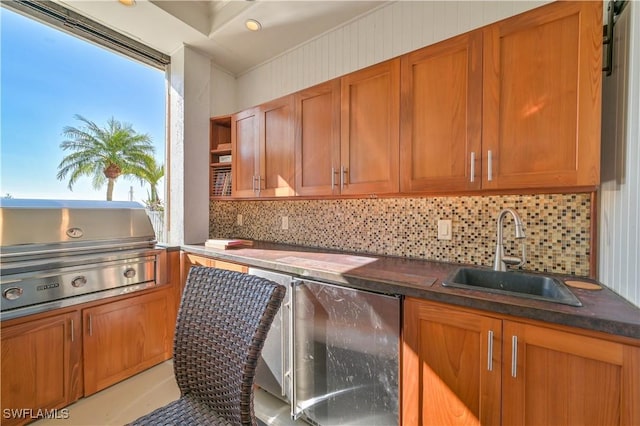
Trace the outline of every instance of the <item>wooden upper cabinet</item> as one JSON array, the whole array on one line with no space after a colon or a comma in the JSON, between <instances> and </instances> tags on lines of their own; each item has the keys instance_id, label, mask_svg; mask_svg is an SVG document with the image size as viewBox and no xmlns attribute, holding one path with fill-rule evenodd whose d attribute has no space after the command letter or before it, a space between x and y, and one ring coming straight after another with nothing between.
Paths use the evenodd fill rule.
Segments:
<instances>
[{"instance_id":1,"label":"wooden upper cabinet","mask_svg":"<svg viewBox=\"0 0 640 426\"><path fill-rule=\"evenodd\" d=\"M501 360L502 324L501 320L469 312L458 311L448 306L406 297L404 304L402 379L402 425L436 426L437 425L500 425L501 395Z\"/></svg>"},{"instance_id":2,"label":"wooden upper cabinet","mask_svg":"<svg viewBox=\"0 0 640 426\"><path fill-rule=\"evenodd\" d=\"M290 95L264 104L259 107L260 118L259 123L260 134L259 132L260 148L259 163L260 167L257 176L258 196L290 196L295 195L294 168L294 131L293 127L294 110L293 95Z\"/></svg>"},{"instance_id":3,"label":"wooden upper cabinet","mask_svg":"<svg viewBox=\"0 0 640 426\"><path fill-rule=\"evenodd\" d=\"M336 79L301 91L295 94L295 161L296 191L297 195L313 196L318 195L339 195L340 145L340 80Z\"/></svg>"},{"instance_id":4,"label":"wooden upper cabinet","mask_svg":"<svg viewBox=\"0 0 640 426\"><path fill-rule=\"evenodd\" d=\"M602 2L569 2L554 3L505 20L485 28L484 41L483 146L483 188L524 188L590 186L599 184L602 65Z\"/></svg>"},{"instance_id":5,"label":"wooden upper cabinet","mask_svg":"<svg viewBox=\"0 0 640 426\"><path fill-rule=\"evenodd\" d=\"M482 115L482 31L477 31L456 37L402 56L400 148L400 192L431 191L446 191L472 189L479 189L481 184L480 168Z\"/></svg>"},{"instance_id":6,"label":"wooden upper cabinet","mask_svg":"<svg viewBox=\"0 0 640 426\"><path fill-rule=\"evenodd\" d=\"M399 113L400 91L400 59L393 59L347 75L341 78L341 167L339 179L341 186L341 194L360 194L394 193L399 191Z\"/></svg>"},{"instance_id":7,"label":"wooden upper cabinet","mask_svg":"<svg viewBox=\"0 0 640 426\"><path fill-rule=\"evenodd\" d=\"M640 347L512 321L504 321L505 359L510 359L503 370L503 425L533 425L552 424L575 425L640 425Z\"/></svg>"},{"instance_id":8,"label":"wooden upper cabinet","mask_svg":"<svg viewBox=\"0 0 640 426\"><path fill-rule=\"evenodd\" d=\"M239 112L231 117L231 125L232 161L233 162L232 173L232 196L237 197L252 197L256 195L256 176L259 169L259 109L256 107Z\"/></svg>"}]
</instances>

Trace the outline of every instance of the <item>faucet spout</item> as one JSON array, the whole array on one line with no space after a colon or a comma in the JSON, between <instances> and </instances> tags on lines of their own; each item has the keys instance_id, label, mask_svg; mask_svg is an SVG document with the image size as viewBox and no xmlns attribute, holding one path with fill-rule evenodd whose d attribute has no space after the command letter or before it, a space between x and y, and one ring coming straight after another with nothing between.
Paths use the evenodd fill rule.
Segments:
<instances>
[{"instance_id":1,"label":"faucet spout","mask_svg":"<svg viewBox=\"0 0 640 426\"><path fill-rule=\"evenodd\" d=\"M503 225L504 219L507 215L511 215L513 218L515 230L515 239L525 239L524 226L521 218L515 210L510 208L506 208L499 213L497 221L497 229L496 248L494 262L494 270L499 271L507 271L507 265L523 266L526 261L526 250L524 242L521 243L522 249L522 257L509 256L505 256L504 252L503 237Z\"/></svg>"}]
</instances>

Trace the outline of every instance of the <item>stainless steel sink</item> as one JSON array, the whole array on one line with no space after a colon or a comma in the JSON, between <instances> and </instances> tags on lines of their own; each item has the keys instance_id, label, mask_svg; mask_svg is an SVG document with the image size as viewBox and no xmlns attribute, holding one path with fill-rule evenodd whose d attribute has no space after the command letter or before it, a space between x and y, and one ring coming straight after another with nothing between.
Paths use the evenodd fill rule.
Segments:
<instances>
[{"instance_id":1,"label":"stainless steel sink","mask_svg":"<svg viewBox=\"0 0 640 426\"><path fill-rule=\"evenodd\" d=\"M471 268L460 268L442 282L443 286L485 291L495 293L504 294L580 307L582 304L566 285L559 280L548 276L509 271L505 272L485 269Z\"/></svg>"}]
</instances>

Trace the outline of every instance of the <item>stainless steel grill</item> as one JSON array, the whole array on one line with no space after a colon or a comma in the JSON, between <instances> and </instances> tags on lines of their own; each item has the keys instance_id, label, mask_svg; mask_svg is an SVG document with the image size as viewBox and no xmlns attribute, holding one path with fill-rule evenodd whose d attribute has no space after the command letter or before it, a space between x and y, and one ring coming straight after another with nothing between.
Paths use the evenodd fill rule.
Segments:
<instances>
[{"instance_id":1,"label":"stainless steel grill","mask_svg":"<svg viewBox=\"0 0 640 426\"><path fill-rule=\"evenodd\" d=\"M0 203L0 264L1 310L2 320L141 290L158 285L163 282L164 275L162 270L164 251L157 248L154 230L142 205L132 202L33 200L2 199Z\"/></svg>"}]
</instances>

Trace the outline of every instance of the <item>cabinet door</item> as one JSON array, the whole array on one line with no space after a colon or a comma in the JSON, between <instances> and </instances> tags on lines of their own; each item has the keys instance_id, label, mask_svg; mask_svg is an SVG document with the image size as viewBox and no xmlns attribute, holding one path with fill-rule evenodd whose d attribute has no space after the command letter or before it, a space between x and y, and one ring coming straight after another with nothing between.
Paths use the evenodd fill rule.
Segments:
<instances>
[{"instance_id":1,"label":"cabinet door","mask_svg":"<svg viewBox=\"0 0 640 426\"><path fill-rule=\"evenodd\" d=\"M295 139L296 147L295 151L296 191L298 195L332 195L339 194L340 143L340 80L334 80L299 92L295 94L296 114L296 132Z\"/></svg>"},{"instance_id":2,"label":"cabinet door","mask_svg":"<svg viewBox=\"0 0 640 426\"><path fill-rule=\"evenodd\" d=\"M259 115L258 108L252 108L241 112L232 116L231 125L232 161L232 195L235 197L252 197L257 195L257 189L256 180L259 169Z\"/></svg>"},{"instance_id":3,"label":"cabinet door","mask_svg":"<svg viewBox=\"0 0 640 426\"><path fill-rule=\"evenodd\" d=\"M403 392L402 403L403 425L500 425L501 385L501 320L464 311L458 311L447 306L435 304L407 297L404 304L403 349Z\"/></svg>"},{"instance_id":4,"label":"cabinet door","mask_svg":"<svg viewBox=\"0 0 640 426\"><path fill-rule=\"evenodd\" d=\"M561 424L566 425L638 425L640 421L640 348L571 333L516 322L504 321L505 355L511 357L511 362L505 362L503 373L503 424L520 425Z\"/></svg>"},{"instance_id":5,"label":"cabinet door","mask_svg":"<svg viewBox=\"0 0 640 426\"><path fill-rule=\"evenodd\" d=\"M476 31L413 52L402 57L402 93L400 139L400 186L402 192L467 190L480 188L481 181L480 172L482 104L482 32Z\"/></svg>"},{"instance_id":6,"label":"cabinet door","mask_svg":"<svg viewBox=\"0 0 640 426\"><path fill-rule=\"evenodd\" d=\"M398 165L399 161L399 135L400 59L393 59L344 76L341 80L341 193L346 195L354 194L398 193L399 185Z\"/></svg>"},{"instance_id":7,"label":"cabinet door","mask_svg":"<svg viewBox=\"0 0 640 426\"><path fill-rule=\"evenodd\" d=\"M9 326L2 326L1 349L1 396L1 405L3 410L25 410L32 409L34 414L40 409L52 409L65 407L81 397L82 391L81 350L82 342L80 316L79 312L75 311ZM23 424L31 419L17 413L7 418L3 412L3 425Z\"/></svg>"},{"instance_id":8,"label":"cabinet door","mask_svg":"<svg viewBox=\"0 0 640 426\"><path fill-rule=\"evenodd\" d=\"M561 187L599 184L602 65L602 4L598 2L571 2L555 3L486 27L484 38L483 152L484 188L518 188Z\"/></svg>"},{"instance_id":9,"label":"cabinet door","mask_svg":"<svg viewBox=\"0 0 640 426\"><path fill-rule=\"evenodd\" d=\"M83 310L84 344L84 363L85 397L161 362L171 357L173 330L175 323L174 304L169 292L171 288L129 298Z\"/></svg>"},{"instance_id":10,"label":"cabinet door","mask_svg":"<svg viewBox=\"0 0 640 426\"><path fill-rule=\"evenodd\" d=\"M257 181L259 196L295 196L294 167L295 158L294 153L293 120L294 113L293 109L293 96L291 95L267 103L260 106L260 149L258 181Z\"/></svg>"}]
</instances>

